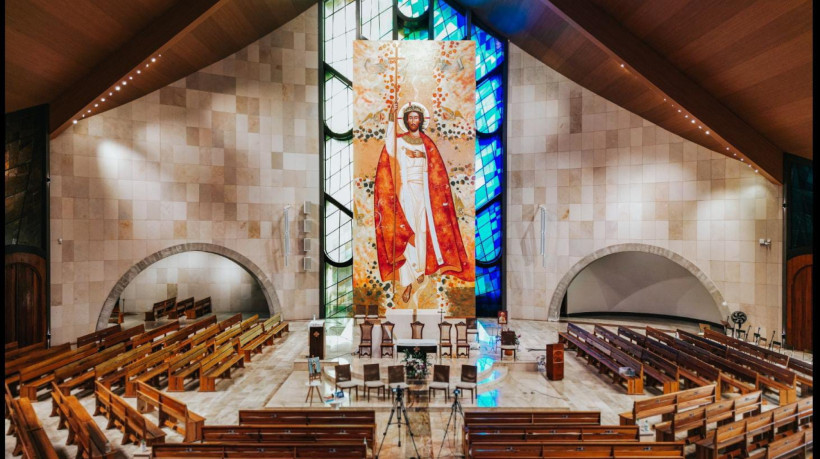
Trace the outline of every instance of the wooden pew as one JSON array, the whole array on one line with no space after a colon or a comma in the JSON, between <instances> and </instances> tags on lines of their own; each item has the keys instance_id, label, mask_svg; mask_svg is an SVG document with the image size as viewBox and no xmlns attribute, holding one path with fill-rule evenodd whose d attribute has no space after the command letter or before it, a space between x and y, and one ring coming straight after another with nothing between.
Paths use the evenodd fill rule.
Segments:
<instances>
[{"instance_id":1,"label":"wooden pew","mask_svg":"<svg viewBox=\"0 0 820 459\"><path fill-rule=\"evenodd\" d=\"M738 416L744 416L760 414L762 406L762 391L758 391L732 399L722 400L714 403L689 410L675 413L670 421L653 424L656 435L656 441L675 441L679 433L683 432L687 433L685 441L689 444L704 437L710 424L720 425L735 421Z\"/></svg>"},{"instance_id":2,"label":"wooden pew","mask_svg":"<svg viewBox=\"0 0 820 459\"><path fill-rule=\"evenodd\" d=\"M355 441L375 447L375 424L369 425L343 424L303 424L301 425L207 425L202 428L202 441L210 443L219 442L242 443L259 443L297 441L331 442L340 441Z\"/></svg>"},{"instance_id":3,"label":"wooden pew","mask_svg":"<svg viewBox=\"0 0 820 459\"><path fill-rule=\"evenodd\" d=\"M156 338L164 336L172 332L179 330L180 324L178 321L174 321L135 336L130 339L133 346L139 346L146 343L153 342Z\"/></svg>"},{"instance_id":4,"label":"wooden pew","mask_svg":"<svg viewBox=\"0 0 820 459\"><path fill-rule=\"evenodd\" d=\"M707 328L704 332L704 338L714 341L728 347L734 348L745 352L756 357L761 358L780 365L787 366L790 360L788 356L766 348L724 334Z\"/></svg>"},{"instance_id":5,"label":"wooden pew","mask_svg":"<svg viewBox=\"0 0 820 459\"><path fill-rule=\"evenodd\" d=\"M125 351L125 343L120 343L116 345L90 355L82 359L59 368L54 371L54 383L64 395L69 395L73 389L87 385L91 385L96 378L95 367L100 364L114 358Z\"/></svg>"},{"instance_id":6,"label":"wooden pew","mask_svg":"<svg viewBox=\"0 0 820 459\"><path fill-rule=\"evenodd\" d=\"M325 425L338 424L361 425L375 425L375 410L369 409L345 409L341 410L304 408L300 409L286 409L275 408L271 409L251 410L239 410L239 425ZM600 413L596 411L598 418L600 424Z\"/></svg>"},{"instance_id":7,"label":"wooden pew","mask_svg":"<svg viewBox=\"0 0 820 459\"><path fill-rule=\"evenodd\" d=\"M156 408L158 412L159 424L169 427L183 435L185 442L201 441L203 437L203 427L205 418L189 410L185 404L166 394L142 382L137 382L137 409L142 413L149 412Z\"/></svg>"},{"instance_id":8,"label":"wooden pew","mask_svg":"<svg viewBox=\"0 0 820 459\"><path fill-rule=\"evenodd\" d=\"M601 425L601 414L597 411L560 411L546 409L532 410L480 409L464 411L464 425L534 425L538 424L561 425ZM240 412L240 424L242 421L241 410Z\"/></svg>"},{"instance_id":9,"label":"wooden pew","mask_svg":"<svg viewBox=\"0 0 820 459\"><path fill-rule=\"evenodd\" d=\"M193 377L198 377L201 362L207 355L209 351L209 343L205 342L198 345L181 355L172 359L167 366L168 376L168 391L184 391L185 378Z\"/></svg>"},{"instance_id":10,"label":"wooden pew","mask_svg":"<svg viewBox=\"0 0 820 459\"><path fill-rule=\"evenodd\" d=\"M124 384L125 388L124 397L136 397L136 385L137 381L146 381L167 373L167 362L173 358L179 353L180 347L177 342L159 351L151 353L144 358L128 366L125 375Z\"/></svg>"},{"instance_id":11,"label":"wooden pew","mask_svg":"<svg viewBox=\"0 0 820 459\"><path fill-rule=\"evenodd\" d=\"M225 343L212 354L201 360L199 372L200 385L199 392L215 391L215 380L219 378L231 378L230 371L235 366L244 367L243 356L236 354L236 349L233 343Z\"/></svg>"},{"instance_id":12,"label":"wooden pew","mask_svg":"<svg viewBox=\"0 0 820 459\"><path fill-rule=\"evenodd\" d=\"M18 347L18 342L16 341L11 341L13 342L5 343L4 350L6 352L13 351L11 350L16 350Z\"/></svg>"},{"instance_id":13,"label":"wooden pew","mask_svg":"<svg viewBox=\"0 0 820 459\"><path fill-rule=\"evenodd\" d=\"M42 341L23 347L18 347L12 350L5 350L4 357L6 361L10 361L39 350L43 350L47 349L46 342Z\"/></svg>"},{"instance_id":14,"label":"wooden pew","mask_svg":"<svg viewBox=\"0 0 820 459\"><path fill-rule=\"evenodd\" d=\"M49 348L39 348L32 350L30 354L19 356L13 360L7 358L4 364L5 370L5 377L7 381L13 384L18 380L19 376L12 378L21 368L35 364L60 354L66 353L71 351L71 347L70 343L65 343Z\"/></svg>"},{"instance_id":15,"label":"wooden pew","mask_svg":"<svg viewBox=\"0 0 820 459\"><path fill-rule=\"evenodd\" d=\"M244 362L250 362L253 353L261 352L261 349L267 338L263 335L264 331L264 327L260 324L255 326L254 326L247 331L241 334L238 339L238 349L243 354Z\"/></svg>"},{"instance_id":16,"label":"wooden pew","mask_svg":"<svg viewBox=\"0 0 820 459\"><path fill-rule=\"evenodd\" d=\"M339 441L330 443L304 442L286 442L282 444L270 443L194 443L157 445L152 448L151 457L157 459L186 457L207 458L229 458L233 457L250 458L289 458L306 457L344 459L367 458L367 445L360 442L343 442Z\"/></svg>"},{"instance_id":17,"label":"wooden pew","mask_svg":"<svg viewBox=\"0 0 820 459\"><path fill-rule=\"evenodd\" d=\"M206 329L210 326L216 323L216 316L211 316L187 325L172 333L160 339L153 342L153 347L166 347L172 344L178 343L182 349L189 348L190 346L190 338L195 335L201 330Z\"/></svg>"},{"instance_id":18,"label":"wooden pew","mask_svg":"<svg viewBox=\"0 0 820 459\"><path fill-rule=\"evenodd\" d=\"M58 457L54 448L36 414L31 404L30 400L26 397L22 397L18 399L11 398L8 402L11 409L10 416L17 442L12 455L16 456L22 453L26 458L35 459L57 459Z\"/></svg>"},{"instance_id":19,"label":"wooden pew","mask_svg":"<svg viewBox=\"0 0 820 459\"><path fill-rule=\"evenodd\" d=\"M795 453L798 453L798 457L809 457L809 451L813 444L812 428L810 427L795 433L784 437L778 440L773 441L766 447L765 456L768 459L777 459L795 456Z\"/></svg>"},{"instance_id":20,"label":"wooden pew","mask_svg":"<svg viewBox=\"0 0 820 459\"><path fill-rule=\"evenodd\" d=\"M247 319L241 321L240 327L243 332L244 332L248 330L252 327L256 325L259 320L258 315L259 314L254 314L254 315L250 317Z\"/></svg>"},{"instance_id":21,"label":"wooden pew","mask_svg":"<svg viewBox=\"0 0 820 459\"><path fill-rule=\"evenodd\" d=\"M122 444L134 443L138 444L144 440L147 446L153 446L164 442L166 434L137 410L120 397L107 389L102 384L96 383L95 395L97 399L97 409L94 414L103 414L109 422L105 429L116 428L123 433Z\"/></svg>"},{"instance_id":22,"label":"wooden pew","mask_svg":"<svg viewBox=\"0 0 820 459\"><path fill-rule=\"evenodd\" d=\"M471 425L464 425L464 442L463 451L469 451L474 443L486 442L495 443L524 440L528 442L553 441L607 441L611 442L640 441L638 426L602 426L580 425L558 425L544 424L522 425Z\"/></svg>"},{"instance_id":23,"label":"wooden pew","mask_svg":"<svg viewBox=\"0 0 820 459\"><path fill-rule=\"evenodd\" d=\"M66 396L55 386L51 393L53 400L53 407L52 416L59 415L58 430L67 427L69 431L66 445L75 444L79 447L77 457L102 458L114 458L115 454L107 438L90 415L74 396Z\"/></svg>"},{"instance_id":24,"label":"wooden pew","mask_svg":"<svg viewBox=\"0 0 820 459\"><path fill-rule=\"evenodd\" d=\"M220 322L219 323L220 327L220 331L223 331L241 322L241 313L237 313L229 318Z\"/></svg>"},{"instance_id":25,"label":"wooden pew","mask_svg":"<svg viewBox=\"0 0 820 459\"><path fill-rule=\"evenodd\" d=\"M676 365L663 359L663 358L652 353L641 346L621 337L615 333L599 325L595 325L594 332L607 340L610 344L627 353L637 361L643 363L643 369L645 377L649 380L655 381L662 386L664 393L671 393L679 390L679 374Z\"/></svg>"},{"instance_id":26,"label":"wooden pew","mask_svg":"<svg viewBox=\"0 0 820 459\"><path fill-rule=\"evenodd\" d=\"M168 299L155 303L152 307L151 311L146 311L144 319L146 321L154 321L164 316L168 315L171 310L175 308L176 302L176 296Z\"/></svg>"},{"instance_id":27,"label":"wooden pew","mask_svg":"<svg viewBox=\"0 0 820 459\"><path fill-rule=\"evenodd\" d=\"M607 459L613 458L647 456L657 458L684 458L684 442L620 442L616 443L575 441L561 442L540 441L536 442L518 441L509 441L497 443L482 442L473 444L471 450L466 453L468 457L477 458L544 458L553 457L568 458L575 457Z\"/></svg>"},{"instance_id":28,"label":"wooden pew","mask_svg":"<svg viewBox=\"0 0 820 459\"><path fill-rule=\"evenodd\" d=\"M184 315L186 310L193 308L194 304L194 297L191 297L177 302L175 307L168 312L168 317L171 319L176 319Z\"/></svg>"},{"instance_id":29,"label":"wooden pew","mask_svg":"<svg viewBox=\"0 0 820 459\"><path fill-rule=\"evenodd\" d=\"M43 387L49 387L50 383L54 380L54 371L63 366L84 358L97 352L97 348L95 344L89 344L68 352L54 356L38 363L22 368L19 373L19 392L21 397L25 397L31 400L36 400L38 390Z\"/></svg>"},{"instance_id":30,"label":"wooden pew","mask_svg":"<svg viewBox=\"0 0 820 459\"><path fill-rule=\"evenodd\" d=\"M104 386L110 389L115 382L121 382L124 386L124 378L127 370L127 366L146 356L152 352L151 345L147 343L143 345L122 353L111 359L105 362L98 364L94 369L96 379L103 382Z\"/></svg>"},{"instance_id":31,"label":"wooden pew","mask_svg":"<svg viewBox=\"0 0 820 459\"><path fill-rule=\"evenodd\" d=\"M586 355L588 361L595 360L600 373L609 371L614 383L625 382L628 394L643 394L643 368L642 364L595 335L572 323L568 323L566 333L559 332L559 341L567 342L572 347L577 348L579 356ZM622 367L632 368L634 375L630 376L619 372Z\"/></svg>"},{"instance_id":32,"label":"wooden pew","mask_svg":"<svg viewBox=\"0 0 820 459\"><path fill-rule=\"evenodd\" d=\"M114 325L104 329L95 331L89 334L83 335L77 338L77 347L82 346L86 344L93 343L98 343L105 337L110 335L121 331L121 325Z\"/></svg>"},{"instance_id":33,"label":"wooden pew","mask_svg":"<svg viewBox=\"0 0 820 459\"><path fill-rule=\"evenodd\" d=\"M194 319L200 317L204 315L212 312L211 297L207 297L195 302L193 307L185 311L185 314L188 319Z\"/></svg>"},{"instance_id":34,"label":"wooden pew","mask_svg":"<svg viewBox=\"0 0 820 459\"><path fill-rule=\"evenodd\" d=\"M716 401L717 394L715 385L709 385L648 398L634 401L632 412L619 413L620 425L633 425L637 424L639 420L655 416L667 416L679 412L710 404Z\"/></svg>"},{"instance_id":35,"label":"wooden pew","mask_svg":"<svg viewBox=\"0 0 820 459\"><path fill-rule=\"evenodd\" d=\"M122 342L129 342L132 337L145 333L145 328L144 324L140 324L140 325L112 334L102 339L100 346L102 348L110 347Z\"/></svg>"},{"instance_id":36,"label":"wooden pew","mask_svg":"<svg viewBox=\"0 0 820 459\"><path fill-rule=\"evenodd\" d=\"M120 306L120 300L114 306L112 310L111 314L108 319L108 323L118 324L122 324L124 321L124 314Z\"/></svg>"}]
</instances>

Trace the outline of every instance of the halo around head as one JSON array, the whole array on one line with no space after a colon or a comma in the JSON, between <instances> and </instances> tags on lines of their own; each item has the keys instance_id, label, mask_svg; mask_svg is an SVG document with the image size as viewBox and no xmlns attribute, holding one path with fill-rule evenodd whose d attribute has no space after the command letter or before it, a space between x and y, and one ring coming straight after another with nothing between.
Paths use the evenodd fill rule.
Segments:
<instances>
[{"instance_id":1,"label":"halo around head","mask_svg":"<svg viewBox=\"0 0 820 459\"><path fill-rule=\"evenodd\" d=\"M403 132L407 132L408 130L404 122L404 116L406 112L412 111L421 112L423 116L422 123L421 121L420 129L424 129L427 125L430 117L428 109L423 105L417 102L411 101L402 106L399 112L398 122L399 126Z\"/></svg>"}]
</instances>

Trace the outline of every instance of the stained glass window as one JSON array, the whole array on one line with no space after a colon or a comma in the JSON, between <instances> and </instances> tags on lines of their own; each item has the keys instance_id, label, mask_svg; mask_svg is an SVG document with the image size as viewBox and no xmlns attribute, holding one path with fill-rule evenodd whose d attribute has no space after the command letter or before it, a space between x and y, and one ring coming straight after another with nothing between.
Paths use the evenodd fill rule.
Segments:
<instances>
[{"instance_id":1,"label":"stained glass window","mask_svg":"<svg viewBox=\"0 0 820 459\"><path fill-rule=\"evenodd\" d=\"M445 2L437 1L434 10L434 40L463 40L467 34L467 24L466 17Z\"/></svg>"},{"instance_id":2,"label":"stained glass window","mask_svg":"<svg viewBox=\"0 0 820 459\"><path fill-rule=\"evenodd\" d=\"M456 40L471 39L476 42L476 127L479 133L476 142L475 172L476 176L476 314L481 317L494 317L503 307L503 227L502 214L504 183L504 154L503 121L504 73L497 71L505 61L505 42L482 28L469 11L463 13L443 0L397 0L397 11L392 0L327 0L321 3L324 25L321 37L323 61L320 65L320 75L326 75L322 91L325 141L321 145L324 174L322 185L324 200L322 281L324 293L321 313L326 317L352 317L352 187L352 145L347 138L352 127L352 91L349 80L352 76L352 46L358 22L362 39L387 40L394 37L405 40ZM428 29L429 19L425 14L432 14L432 30ZM399 24L394 36L393 23ZM412 21L402 20L406 18L420 18Z\"/></svg>"},{"instance_id":3,"label":"stained glass window","mask_svg":"<svg viewBox=\"0 0 820 459\"><path fill-rule=\"evenodd\" d=\"M356 38L356 5L354 0L326 0L324 4L324 60L337 71L348 78L352 77L352 64L353 42Z\"/></svg>"},{"instance_id":4,"label":"stained glass window","mask_svg":"<svg viewBox=\"0 0 820 459\"><path fill-rule=\"evenodd\" d=\"M393 15L392 7L393 5L393 0L361 0L361 23L362 29L361 34L364 39L377 40L388 40L392 38Z\"/></svg>"},{"instance_id":5,"label":"stained glass window","mask_svg":"<svg viewBox=\"0 0 820 459\"><path fill-rule=\"evenodd\" d=\"M491 262L499 256L501 249L502 228L501 227L501 207L499 203L495 202L477 214L475 223L476 227L476 260L483 262Z\"/></svg>"},{"instance_id":6,"label":"stained glass window","mask_svg":"<svg viewBox=\"0 0 820 459\"><path fill-rule=\"evenodd\" d=\"M325 115L325 121L328 128L335 133L339 134L347 132L352 129L352 104L353 92L351 87L345 83L339 78L330 72L326 72L325 77L324 109Z\"/></svg>"},{"instance_id":7,"label":"stained glass window","mask_svg":"<svg viewBox=\"0 0 820 459\"><path fill-rule=\"evenodd\" d=\"M333 197L335 200L349 208L352 201L352 145L350 140L338 140L334 138L328 138L325 143L325 193Z\"/></svg>"},{"instance_id":8,"label":"stained glass window","mask_svg":"<svg viewBox=\"0 0 820 459\"><path fill-rule=\"evenodd\" d=\"M346 262L352 260L352 220L350 216L330 202L325 202L325 237L324 244L325 252L331 260L337 263Z\"/></svg>"},{"instance_id":9,"label":"stained glass window","mask_svg":"<svg viewBox=\"0 0 820 459\"><path fill-rule=\"evenodd\" d=\"M492 199L500 194L502 187L501 182L503 175L503 150L499 135L487 138L478 137L476 145L476 156L475 169L476 173L475 188L475 204L476 208L480 208Z\"/></svg>"},{"instance_id":10,"label":"stained glass window","mask_svg":"<svg viewBox=\"0 0 820 459\"><path fill-rule=\"evenodd\" d=\"M500 127L503 115L503 101L502 80L502 76L494 76L485 80L478 85L476 93L476 128L479 132L487 134L493 133Z\"/></svg>"},{"instance_id":11,"label":"stained glass window","mask_svg":"<svg viewBox=\"0 0 820 459\"><path fill-rule=\"evenodd\" d=\"M326 311L325 317L329 318L340 317L347 317L352 316L352 265L339 267L327 264L325 266L325 279L324 300Z\"/></svg>"},{"instance_id":12,"label":"stained glass window","mask_svg":"<svg viewBox=\"0 0 820 459\"><path fill-rule=\"evenodd\" d=\"M501 64L504 59L504 52L503 43L479 27L474 25L472 28L472 38L476 43L477 52L476 71L476 80L478 81Z\"/></svg>"},{"instance_id":13,"label":"stained glass window","mask_svg":"<svg viewBox=\"0 0 820 459\"><path fill-rule=\"evenodd\" d=\"M429 0L399 0L398 6L401 13L410 18L415 18L420 16L427 11L429 4Z\"/></svg>"}]
</instances>

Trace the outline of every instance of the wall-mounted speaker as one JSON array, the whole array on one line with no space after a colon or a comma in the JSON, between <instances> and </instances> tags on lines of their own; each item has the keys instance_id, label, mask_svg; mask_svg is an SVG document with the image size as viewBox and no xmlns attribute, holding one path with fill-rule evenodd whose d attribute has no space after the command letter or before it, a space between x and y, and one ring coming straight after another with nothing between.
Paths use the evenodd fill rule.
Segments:
<instances>
[{"instance_id":1,"label":"wall-mounted speaker","mask_svg":"<svg viewBox=\"0 0 820 459\"><path fill-rule=\"evenodd\" d=\"M312 220L307 220L307 219L303 221L303 232L306 233L311 233L313 228L313 224Z\"/></svg>"},{"instance_id":2,"label":"wall-mounted speaker","mask_svg":"<svg viewBox=\"0 0 820 459\"><path fill-rule=\"evenodd\" d=\"M303 251L306 252L310 252L312 249L312 239L306 238L304 239L303 240Z\"/></svg>"},{"instance_id":3,"label":"wall-mounted speaker","mask_svg":"<svg viewBox=\"0 0 820 459\"><path fill-rule=\"evenodd\" d=\"M306 215L311 215L312 209L312 203L309 201L304 201L303 206L303 213Z\"/></svg>"},{"instance_id":4,"label":"wall-mounted speaker","mask_svg":"<svg viewBox=\"0 0 820 459\"><path fill-rule=\"evenodd\" d=\"M305 256L303 260L303 267L304 271L311 271L312 267L312 259L313 258Z\"/></svg>"}]
</instances>

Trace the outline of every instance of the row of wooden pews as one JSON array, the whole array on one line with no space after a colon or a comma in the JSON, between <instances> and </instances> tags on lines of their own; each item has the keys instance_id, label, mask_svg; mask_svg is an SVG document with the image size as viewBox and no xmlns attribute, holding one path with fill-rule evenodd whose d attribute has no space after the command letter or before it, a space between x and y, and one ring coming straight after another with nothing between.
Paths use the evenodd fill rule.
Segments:
<instances>
[{"instance_id":1,"label":"row of wooden pews","mask_svg":"<svg viewBox=\"0 0 820 459\"><path fill-rule=\"evenodd\" d=\"M625 383L628 394L644 394L644 371L642 363L622 350L612 345L607 341L573 323L568 323L566 332L559 332L559 341L565 344L568 349L575 349L578 357L585 357L588 363L595 365L600 373L610 373L614 384L621 382ZM630 369L632 374L624 373L624 369Z\"/></svg>"},{"instance_id":2,"label":"row of wooden pews","mask_svg":"<svg viewBox=\"0 0 820 459\"><path fill-rule=\"evenodd\" d=\"M662 387L664 393L670 393L678 391L680 387L680 373L676 364L624 338L600 325L595 325L594 333L614 346L633 357L638 361L643 363L643 368L645 379L645 386L654 383Z\"/></svg>"},{"instance_id":3,"label":"row of wooden pews","mask_svg":"<svg viewBox=\"0 0 820 459\"><path fill-rule=\"evenodd\" d=\"M144 312L144 321L154 321L160 319L161 317L168 316L170 312L175 308L176 304L176 297L172 297L153 304L151 311Z\"/></svg>"},{"instance_id":4,"label":"row of wooden pews","mask_svg":"<svg viewBox=\"0 0 820 459\"><path fill-rule=\"evenodd\" d=\"M640 442L638 426L609 426L600 424L600 412L553 411L539 410L512 410L494 409L468 411L464 413L464 436L463 451L467 458L495 458L524 457L529 458L558 457L613 458L618 457L645 456L668 458L684 458L684 442Z\"/></svg>"},{"instance_id":5,"label":"row of wooden pews","mask_svg":"<svg viewBox=\"0 0 820 459\"><path fill-rule=\"evenodd\" d=\"M137 383L137 408L140 413L152 412L155 408L158 412L159 426L166 426L183 435L185 442L201 441L205 418L187 409L187 405L164 393L142 382Z\"/></svg>"},{"instance_id":6,"label":"row of wooden pews","mask_svg":"<svg viewBox=\"0 0 820 459\"><path fill-rule=\"evenodd\" d=\"M710 385L680 391L635 401L631 412L624 412L619 415L621 425L636 425L642 420L655 416L661 416L667 419L672 415L681 412L714 403L718 397L716 385Z\"/></svg>"},{"instance_id":7,"label":"row of wooden pews","mask_svg":"<svg viewBox=\"0 0 820 459\"><path fill-rule=\"evenodd\" d=\"M187 298L177 302L175 296L168 299L155 303L150 311L145 311L145 321L154 321L166 316L170 319L176 319L184 316L189 319L196 319L212 312L211 296L195 301L194 297Z\"/></svg>"},{"instance_id":8,"label":"row of wooden pews","mask_svg":"<svg viewBox=\"0 0 820 459\"><path fill-rule=\"evenodd\" d=\"M56 386L51 392L53 403L52 416L59 415L58 429L68 428L67 445L76 444L78 448L77 457L100 458L112 458L116 455L105 435L86 410L74 396L65 396Z\"/></svg>"},{"instance_id":9,"label":"row of wooden pews","mask_svg":"<svg viewBox=\"0 0 820 459\"><path fill-rule=\"evenodd\" d=\"M261 410L239 410L239 425L207 425L202 427L202 443L166 444L153 446L152 458L205 457L243 457L247 458L292 457L323 457L362 458L371 457L375 447L376 426L374 410L350 409L341 410L313 409L263 409Z\"/></svg>"},{"instance_id":10,"label":"row of wooden pews","mask_svg":"<svg viewBox=\"0 0 820 459\"><path fill-rule=\"evenodd\" d=\"M53 445L47 435L34 410L29 399L25 397L17 398L12 397L10 393L6 390L6 406L7 414L10 420L10 429L7 435L15 435L16 443L13 452L14 456L22 454L27 458L34 459L57 459L58 457Z\"/></svg>"}]
</instances>

